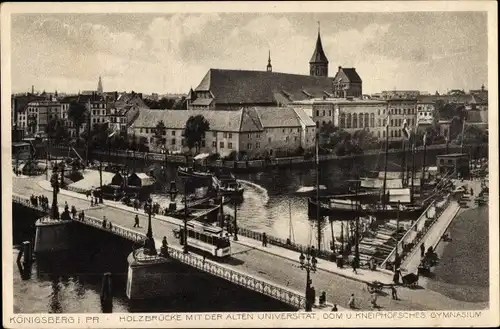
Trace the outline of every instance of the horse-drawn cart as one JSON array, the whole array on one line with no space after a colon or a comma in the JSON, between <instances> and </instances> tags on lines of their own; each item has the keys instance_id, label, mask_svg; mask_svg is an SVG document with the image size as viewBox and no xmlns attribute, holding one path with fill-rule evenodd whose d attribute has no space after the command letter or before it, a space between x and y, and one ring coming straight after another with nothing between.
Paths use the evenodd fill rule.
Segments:
<instances>
[{"instance_id":1,"label":"horse-drawn cart","mask_svg":"<svg viewBox=\"0 0 500 329\"><path fill-rule=\"evenodd\" d=\"M373 292L383 292L381 291L385 288L389 288L394 285L392 284L385 284L381 282L377 281L371 281L373 282L368 282L366 283L368 292L372 293Z\"/></svg>"}]
</instances>

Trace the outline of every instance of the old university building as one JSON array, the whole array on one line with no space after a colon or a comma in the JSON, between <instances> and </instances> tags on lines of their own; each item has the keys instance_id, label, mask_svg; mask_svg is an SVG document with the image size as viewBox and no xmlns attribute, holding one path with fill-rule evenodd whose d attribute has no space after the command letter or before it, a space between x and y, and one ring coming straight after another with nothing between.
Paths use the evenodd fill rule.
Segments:
<instances>
[{"instance_id":1,"label":"old university building","mask_svg":"<svg viewBox=\"0 0 500 329\"><path fill-rule=\"evenodd\" d=\"M291 108L270 108L254 107L231 111L181 110L141 110L138 117L129 129L129 133L146 138L151 148L155 148L155 128L159 121L163 121L166 127L164 137L166 142L162 147L170 152L181 152L189 150L187 149L183 134L186 123L190 116L203 115L210 125L210 129L206 133L199 146L200 152L218 153L222 156L228 156L232 151L243 152L253 155L258 154L268 154L272 156L279 151L295 150L299 148L309 149L314 148L316 128L314 122L301 110L295 110Z\"/></svg>"}]
</instances>

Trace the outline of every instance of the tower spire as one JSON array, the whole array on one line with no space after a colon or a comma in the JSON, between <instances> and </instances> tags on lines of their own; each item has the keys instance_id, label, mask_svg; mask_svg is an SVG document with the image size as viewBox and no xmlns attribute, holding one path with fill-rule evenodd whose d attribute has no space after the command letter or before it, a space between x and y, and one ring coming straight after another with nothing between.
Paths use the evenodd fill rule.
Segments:
<instances>
[{"instance_id":1,"label":"tower spire","mask_svg":"<svg viewBox=\"0 0 500 329\"><path fill-rule=\"evenodd\" d=\"M320 23L318 20L318 34L317 38L316 45L314 52L309 63L310 65L310 76L317 76L328 77L328 60L324 52L321 39L320 30Z\"/></svg>"},{"instance_id":2,"label":"tower spire","mask_svg":"<svg viewBox=\"0 0 500 329\"><path fill-rule=\"evenodd\" d=\"M272 67L271 60L270 51L269 49L268 58L268 63L266 68L267 72L272 72Z\"/></svg>"},{"instance_id":3,"label":"tower spire","mask_svg":"<svg viewBox=\"0 0 500 329\"><path fill-rule=\"evenodd\" d=\"M103 90L102 82L101 77L100 75L99 77L97 89L97 92L100 94L102 94Z\"/></svg>"}]
</instances>

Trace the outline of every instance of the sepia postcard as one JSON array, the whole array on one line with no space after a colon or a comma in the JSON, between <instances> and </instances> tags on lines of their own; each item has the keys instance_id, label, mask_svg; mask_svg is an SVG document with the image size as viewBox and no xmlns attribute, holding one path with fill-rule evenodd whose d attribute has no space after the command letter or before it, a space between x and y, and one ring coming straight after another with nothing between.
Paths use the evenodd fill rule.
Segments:
<instances>
[{"instance_id":1,"label":"sepia postcard","mask_svg":"<svg viewBox=\"0 0 500 329\"><path fill-rule=\"evenodd\" d=\"M10 328L375 327L499 326L498 67L497 4L493 1L387 1L305 2L7 3L1 4L2 242L3 327Z\"/></svg>"}]
</instances>

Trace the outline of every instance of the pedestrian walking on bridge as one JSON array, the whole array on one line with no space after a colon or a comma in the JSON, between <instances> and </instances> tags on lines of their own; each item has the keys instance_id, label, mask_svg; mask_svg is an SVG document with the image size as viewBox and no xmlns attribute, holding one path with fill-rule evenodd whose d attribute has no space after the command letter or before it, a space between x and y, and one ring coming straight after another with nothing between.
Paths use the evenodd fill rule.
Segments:
<instances>
[{"instance_id":1,"label":"pedestrian walking on bridge","mask_svg":"<svg viewBox=\"0 0 500 329\"><path fill-rule=\"evenodd\" d=\"M133 227L135 228L136 227L140 227L139 224L139 218L137 214L135 216L135 223Z\"/></svg>"},{"instance_id":2,"label":"pedestrian walking on bridge","mask_svg":"<svg viewBox=\"0 0 500 329\"><path fill-rule=\"evenodd\" d=\"M379 308L379 306L377 304L377 297L378 297L375 291L373 293L372 291L371 298L371 303L373 308Z\"/></svg>"},{"instance_id":3,"label":"pedestrian walking on bridge","mask_svg":"<svg viewBox=\"0 0 500 329\"><path fill-rule=\"evenodd\" d=\"M262 246L267 247L267 236L265 232L264 232L262 236Z\"/></svg>"},{"instance_id":4,"label":"pedestrian walking on bridge","mask_svg":"<svg viewBox=\"0 0 500 329\"><path fill-rule=\"evenodd\" d=\"M392 285L391 284L391 289L392 299L394 300L398 300L397 292L396 288Z\"/></svg>"},{"instance_id":5,"label":"pedestrian walking on bridge","mask_svg":"<svg viewBox=\"0 0 500 329\"><path fill-rule=\"evenodd\" d=\"M356 308L355 307L355 299L354 294L351 294L351 296L348 302L348 307L352 309Z\"/></svg>"}]
</instances>

